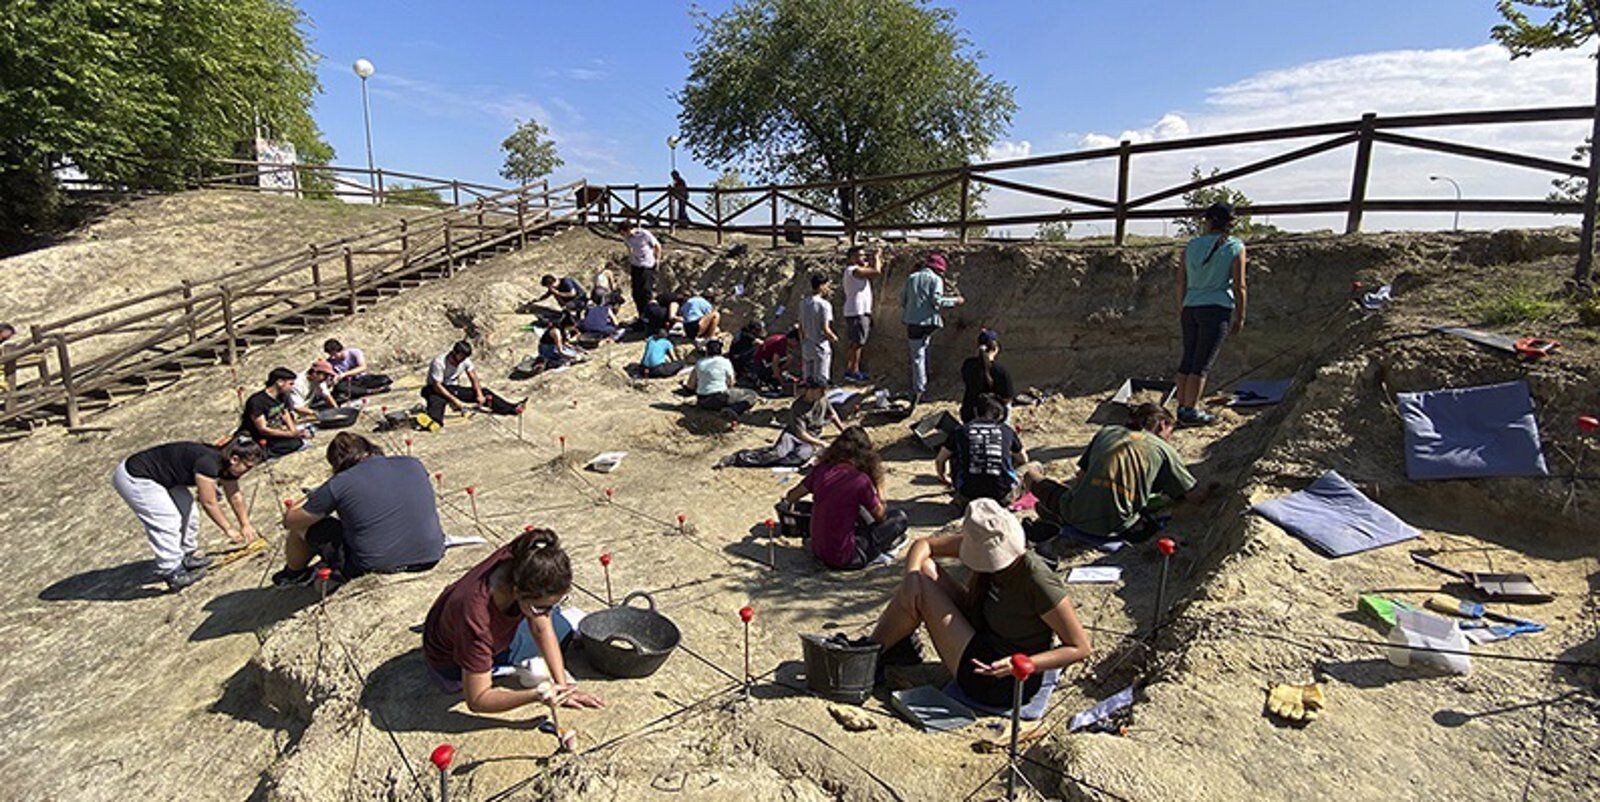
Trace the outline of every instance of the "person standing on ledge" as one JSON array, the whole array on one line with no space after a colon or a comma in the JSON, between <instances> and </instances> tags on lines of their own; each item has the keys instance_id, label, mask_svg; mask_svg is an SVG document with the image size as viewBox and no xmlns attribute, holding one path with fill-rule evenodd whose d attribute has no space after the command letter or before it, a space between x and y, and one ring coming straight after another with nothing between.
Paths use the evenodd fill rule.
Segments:
<instances>
[{"instance_id":1,"label":"person standing on ledge","mask_svg":"<svg viewBox=\"0 0 1600 802\"><path fill-rule=\"evenodd\" d=\"M844 379L851 381L866 381L870 378L860 367L862 352L870 337L874 299L871 280L883 274L881 249L873 249L870 264L864 246L857 245L848 248L842 281L845 296L843 312L847 342Z\"/></svg>"},{"instance_id":2,"label":"person standing on ledge","mask_svg":"<svg viewBox=\"0 0 1600 802\"><path fill-rule=\"evenodd\" d=\"M965 303L960 296L945 296L943 276L947 268L946 256L936 252L928 255L922 266L908 277L901 294L902 318L906 326L910 353L911 399L913 407L921 401L927 387L927 352L932 334L943 326L941 310Z\"/></svg>"},{"instance_id":3,"label":"person standing on ledge","mask_svg":"<svg viewBox=\"0 0 1600 802\"><path fill-rule=\"evenodd\" d=\"M663 250L656 237L633 221L623 221L618 228L629 251L631 296L640 319L644 319L645 311L655 293L656 268Z\"/></svg>"},{"instance_id":4,"label":"person standing on ledge","mask_svg":"<svg viewBox=\"0 0 1600 802\"><path fill-rule=\"evenodd\" d=\"M806 381L819 381L826 385L830 383L831 373L832 345L838 338L832 327L833 313L830 297L832 286L831 276L821 272L813 272L810 277L811 294L802 302L799 317L803 337L802 346L802 379Z\"/></svg>"},{"instance_id":5,"label":"person standing on ledge","mask_svg":"<svg viewBox=\"0 0 1600 802\"><path fill-rule=\"evenodd\" d=\"M1183 346L1177 378L1178 424L1186 426L1213 424L1217 417L1198 408L1207 376L1227 335L1240 333L1245 326L1247 302L1246 279L1246 248L1242 241L1230 235L1236 212L1230 204L1214 203L1203 212L1208 232L1189 240L1176 278Z\"/></svg>"}]
</instances>

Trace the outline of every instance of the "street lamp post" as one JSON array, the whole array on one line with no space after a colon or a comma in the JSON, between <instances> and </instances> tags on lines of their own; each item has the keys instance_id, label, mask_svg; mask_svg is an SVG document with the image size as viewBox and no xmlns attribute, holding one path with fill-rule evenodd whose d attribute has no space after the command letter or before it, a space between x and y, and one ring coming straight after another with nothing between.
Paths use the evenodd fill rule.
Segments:
<instances>
[{"instance_id":1,"label":"street lamp post","mask_svg":"<svg viewBox=\"0 0 1600 802\"><path fill-rule=\"evenodd\" d=\"M1429 175L1429 181L1445 181L1449 183L1454 187L1455 197L1457 203L1457 207L1454 212L1453 231L1459 231L1460 211L1459 205L1462 197L1462 192L1459 183L1450 177L1441 175Z\"/></svg>"},{"instance_id":2,"label":"street lamp post","mask_svg":"<svg viewBox=\"0 0 1600 802\"><path fill-rule=\"evenodd\" d=\"M367 158L369 173L369 185L375 205L379 203L376 187L376 173L374 163L370 114L370 107L367 88L367 79L371 77L375 71L373 64L365 58L360 58L353 63L353 70L361 81L362 102Z\"/></svg>"},{"instance_id":3,"label":"street lamp post","mask_svg":"<svg viewBox=\"0 0 1600 802\"><path fill-rule=\"evenodd\" d=\"M675 158L676 148L680 141L680 137L676 135L669 135L666 140L666 143L669 148L670 158L670 169L675 172L676 168Z\"/></svg>"}]
</instances>

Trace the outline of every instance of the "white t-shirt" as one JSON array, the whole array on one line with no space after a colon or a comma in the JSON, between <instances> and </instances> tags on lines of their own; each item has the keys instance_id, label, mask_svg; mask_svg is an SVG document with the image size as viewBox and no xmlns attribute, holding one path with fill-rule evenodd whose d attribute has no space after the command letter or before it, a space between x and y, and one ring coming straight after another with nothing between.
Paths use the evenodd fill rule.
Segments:
<instances>
[{"instance_id":1,"label":"white t-shirt","mask_svg":"<svg viewBox=\"0 0 1600 802\"><path fill-rule=\"evenodd\" d=\"M630 254L630 264L637 267L651 268L656 266L655 248L659 245L658 240L647 230L639 228L625 238Z\"/></svg>"},{"instance_id":2,"label":"white t-shirt","mask_svg":"<svg viewBox=\"0 0 1600 802\"><path fill-rule=\"evenodd\" d=\"M873 292L870 280L855 275L855 268L859 265L845 265L842 282L845 296L843 311L845 318L872 314L873 302Z\"/></svg>"},{"instance_id":3,"label":"white t-shirt","mask_svg":"<svg viewBox=\"0 0 1600 802\"><path fill-rule=\"evenodd\" d=\"M308 407L312 396L312 387L305 373L298 374L288 396L288 404L291 409L300 409Z\"/></svg>"},{"instance_id":4,"label":"white t-shirt","mask_svg":"<svg viewBox=\"0 0 1600 802\"><path fill-rule=\"evenodd\" d=\"M593 282L593 289L608 295L613 291L612 279L609 270L601 269L595 274Z\"/></svg>"},{"instance_id":5,"label":"white t-shirt","mask_svg":"<svg viewBox=\"0 0 1600 802\"><path fill-rule=\"evenodd\" d=\"M703 395L726 392L735 380L735 372L730 360L721 355L701 359L694 367L696 394Z\"/></svg>"},{"instance_id":6,"label":"white t-shirt","mask_svg":"<svg viewBox=\"0 0 1600 802\"><path fill-rule=\"evenodd\" d=\"M474 370L472 360L468 358L455 365L449 363L448 354L437 356L432 362L428 374L429 381L438 383L446 386L468 386L460 380L467 377L468 373Z\"/></svg>"}]
</instances>

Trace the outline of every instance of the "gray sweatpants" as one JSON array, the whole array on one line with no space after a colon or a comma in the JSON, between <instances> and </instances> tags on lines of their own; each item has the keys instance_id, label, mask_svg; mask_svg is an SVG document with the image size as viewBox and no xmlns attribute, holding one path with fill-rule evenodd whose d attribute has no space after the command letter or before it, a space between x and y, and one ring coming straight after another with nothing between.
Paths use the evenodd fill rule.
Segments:
<instances>
[{"instance_id":1,"label":"gray sweatpants","mask_svg":"<svg viewBox=\"0 0 1600 802\"><path fill-rule=\"evenodd\" d=\"M819 380L825 383L831 381L831 342L826 340L816 343L804 343L802 347L802 378L806 380Z\"/></svg>"},{"instance_id":2,"label":"gray sweatpants","mask_svg":"<svg viewBox=\"0 0 1600 802\"><path fill-rule=\"evenodd\" d=\"M113 474L113 486L142 524L156 559L156 573L165 574L178 570L184 556L196 550L199 519L195 513L193 496L189 488L183 486L168 488L152 480L132 476L127 472L125 461L118 465Z\"/></svg>"}]
</instances>

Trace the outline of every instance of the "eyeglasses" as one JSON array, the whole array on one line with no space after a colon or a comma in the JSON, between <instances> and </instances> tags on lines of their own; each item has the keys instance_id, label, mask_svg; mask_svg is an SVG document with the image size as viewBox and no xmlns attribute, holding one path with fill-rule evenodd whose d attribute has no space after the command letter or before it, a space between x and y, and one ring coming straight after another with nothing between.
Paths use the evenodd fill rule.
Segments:
<instances>
[{"instance_id":1,"label":"eyeglasses","mask_svg":"<svg viewBox=\"0 0 1600 802\"><path fill-rule=\"evenodd\" d=\"M553 604L546 606L537 606L530 603L523 599L519 599L519 602L525 605L528 611L537 616L544 616L548 615L556 608L564 604L568 599L570 594L562 596L558 601Z\"/></svg>"}]
</instances>

